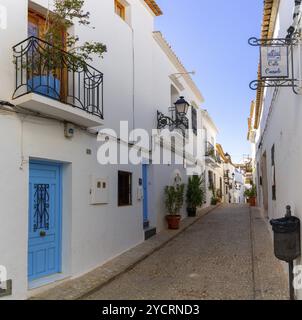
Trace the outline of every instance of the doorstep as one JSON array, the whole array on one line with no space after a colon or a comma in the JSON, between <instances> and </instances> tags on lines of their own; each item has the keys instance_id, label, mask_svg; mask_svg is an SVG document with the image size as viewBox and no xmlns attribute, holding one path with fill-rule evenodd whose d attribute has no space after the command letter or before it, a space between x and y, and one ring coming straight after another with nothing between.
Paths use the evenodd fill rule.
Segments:
<instances>
[{"instance_id":1,"label":"doorstep","mask_svg":"<svg viewBox=\"0 0 302 320\"><path fill-rule=\"evenodd\" d=\"M144 230L145 236L145 240L148 240L153 237L157 234L157 229L154 227L149 227Z\"/></svg>"},{"instance_id":2,"label":"doorstep","mask_svg":"<svg viewBox=\"0 0 302 320\"><path fill-rule=\"evenodd\" d=\"M165 230L157 234L150 239L131 249L92 271L84 275L74 279L69 280L50 289L29 298L32 300L80 300L90 295L112 281L119 276L132 269L139 263L144 260L155 252L159 250L168 243L195 223L205 215L216 209L219 205L198 210L197 216L193 218L186 218L181 222L181 226L179 230Z\"/></svg>"}]
</instances>

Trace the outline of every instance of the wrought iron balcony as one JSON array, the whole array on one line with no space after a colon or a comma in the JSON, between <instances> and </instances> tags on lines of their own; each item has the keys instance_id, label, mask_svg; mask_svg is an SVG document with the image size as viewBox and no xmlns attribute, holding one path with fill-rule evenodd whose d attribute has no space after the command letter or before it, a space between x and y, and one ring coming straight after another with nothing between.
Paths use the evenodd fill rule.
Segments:
<instances>
[{"instance_id":1,"label":"wrought iron balcony","mask_svg":"<svg viewBox=\"0 0 302 320\"><path fill-rule=\"evenodd\" d=\"M209 142L206 142L205 151L206 162L212 165L212 166L217 168L220 167L221 161L220 157L218 156L214 146Z\"/></svg>"},{"instance_id":2,"label":"wrought iron balcony","mask_svg":"<svg viewBox=\"0 0 302 320\"><path fill-rule=\"evenodd\" d=\"M205 156L208 157L209 157L216 161L216 153L215 148L210 142L206 142Z\"/></svg>"},{"instance_id":3,"label":"wrought iron balcony","mask_svg":"<svg viewBox=\"0 0 302 320\"><path fill-rule=\"evenodd\" d=\"M103 119L103 74L99 71L85 62L75 56L60 49L36 37L31 37L18 44L13 47L15 68L15 90L13 95L13 99L19 98L31 93L41 95L71 106L93 116Z\"/></svg>"}]
</instances>

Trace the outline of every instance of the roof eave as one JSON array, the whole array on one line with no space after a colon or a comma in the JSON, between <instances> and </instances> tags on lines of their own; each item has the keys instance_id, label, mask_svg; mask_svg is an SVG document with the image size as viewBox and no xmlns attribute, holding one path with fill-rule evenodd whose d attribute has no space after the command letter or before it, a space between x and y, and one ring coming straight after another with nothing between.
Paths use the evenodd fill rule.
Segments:
<instances>
[{"instance_id":1,"label":"roof eave","mask_svg":"<svg viewBox=\"0 0 302 320\"><path fill-rule=\"evenodd\" d=\"M280 2L280 0L264 0L263 22L262 23L261 38L264 39L268 39L273 37L274 33L277 15ZM259 127L262 108L262 103L264 91L264 90L263 86L262 88L258 88L257 92L256 103L255 118L254 129L258 129ZM258 71L258 80L260 80L260 64L259 62Z\"/></svg>"},{"instance_id":2,"label":"roof eave","mask_svg":"<svg viewBox=\"0 0 302 320\"><path fill-rule=\"evenodd\" d=\"M151 0L145 0L145 2L149 7L151 9L155 16L159 16L163 15L163 12L162 11L156 2L157 1Z\"/></svg>"}]
</instances>

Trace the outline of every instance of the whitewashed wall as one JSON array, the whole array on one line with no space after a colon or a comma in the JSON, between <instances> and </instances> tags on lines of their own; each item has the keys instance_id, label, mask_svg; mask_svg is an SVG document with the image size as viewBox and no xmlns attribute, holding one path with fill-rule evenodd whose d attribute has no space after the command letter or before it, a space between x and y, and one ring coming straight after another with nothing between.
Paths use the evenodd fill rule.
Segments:
<instances>
[{"instance_id":1,"label":"whitewashed wall","mask_svg":"<svg viewBox=\"0 0 302 320\"><path fill-rule=\"evenodd\" d=\"M208 112L203 110L201 113L202 121L201 125L204 130L203 137L203 145L204 155L205 153L205 148L206 142L212 143L216 151L216 145L217 141L218 131L214 124L213 124L212 120L209 116ZM209 188L209 176L207 172L212 171L215 175L216 190L220 188L220 183L219 181L221 177L223 180L223 166L221 163L220 167L216 168L209 164L205 164L205 175L206 197L206 201L205 206L207 206L211 205L211 200L213 196L213 192ZM224 187L224 182L223 185Z\"/></svg>"},{"instance_id":2,"label":"whitewashed wall","mask_svg":"<svg viewBox=\"0 0 302 320\"><path fill-rule=\"evenodd\" d=\"M245 203L244 190L245 192L244 185L244 177L242 173L238 170L236 168L235 173L235 180L239 189L235 189L234 192L234 202L238 204L242 204Z\"/></svg>"},{"instance_id":3,"label":"whitewashed wall","mask_svg":"<svg viewBox=\"0 0 302 320\"><path fill-rule=\"evenodd\" d=\"M30 295L27 284L28 202L28 160L32 158L59 161L64 164L63 175L64 202L63 213L63 277L75 277L92 269L144 240L143 229L142 203L136 200L136 190L141 173L141 166L100 166L96 159L98 144L95 137L76 129L73 140L67 140L64 136L63 124L53 121L0 113L0 143L2 154L0 158L0 201L1 205L0 216L1 225L0 248L0 265L7 266L9 279L13 279L13 296L8 298L23 299ZM82 41L101 41L107 45L108 51L102 60L94 60L93 65L104 73L104 110L105 122L104 126L118 130L120 120L129 120L129 127L152 129L156 127L156 109L160 110L167 114L171 105L170 82L169 75L178 71L155 41L152 34L154 17L142 0L128 0L131 7L131 21L130 25L121 20L114 12L114 1L86 0L86 9L91 12L91 21L95 29L75 27L75 33L79 35ZM26 0L0 0L8 9L8 30L0 30L0 100L11 100L14 88L14 66L12 62L12 46L27 38L27 15L28 5ZM151 225L161 230L165 227L163 200L163 188L173 182L175 170L179 170L185 183L187 178L183 166L152 166L150 170L150 191L152 199L149 210ZM133 172L133 206L121 208L117 207L117 169L127 170ZM100 206L89 206L90 175L109 177L110 201L108 205ZM189 101L199 102L182 78L181 81L186 89L181 93ZM32 3L46 6L48 1L38 0ZM92 155L85 154L88 148L92 150ZM22 153L25 161L20 169ZM182 213L185 215L185 205Z\"/></svg>"},{"instance_id":4,"label":"whitewashed wall","mask_svg":"<svg viewBox=\"0 0 302 320\"><path fill-rule=\"evenodd\" d=\"M269 218L279 218L284 216L286 212L285 207L290 204L292 208L292 213L302 219L302 205L301 190L300 186L302 177L301 165L302 153L301 143L302 135L302 128L301 124L302 116L302 97L293 93L291 89L284 88L279 90L275 101L272 105L273 88L265 91L260 127L257 133L256 156L256 165L261 163L261 157L266 151L267 157L266 163L268 172L267 174L268 188L268 211L267 213ZM287 28L292 24L292 15L294 7L294 1L281 0L277 20L274 37L285 37ZM271 148L275 144L276 184L276 201L272 200L272 177L271 154ZM262 186L259 185L259 179L256 179L258 190L258 203L263 208L263 193ZM297 292L299 298L302 299L302 292ZM258 173L258 177L263 175L260 168ZM296 263L301 264L301 259L297 259ZM260 140L263 144L259 147ZM269 113L270 107L272 111Z\"/></svg>"}]
</instances>

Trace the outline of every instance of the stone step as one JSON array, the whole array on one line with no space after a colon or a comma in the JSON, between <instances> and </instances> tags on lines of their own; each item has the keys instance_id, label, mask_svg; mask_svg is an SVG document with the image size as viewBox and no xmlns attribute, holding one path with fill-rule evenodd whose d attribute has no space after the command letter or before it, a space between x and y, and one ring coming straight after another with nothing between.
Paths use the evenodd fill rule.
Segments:
<instances>
[{"instance_id":1,"label":"stone step","mask_svg":"<svg viewBox=\"0 0 302 320\"><path fill-rule=\"evenodd\" d=\"M156 233L156 228L154 227L150 227L146 229L145 230L145 240L147 240L156 235L157 231Z\"/></svg>"}]
</instances>

